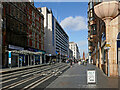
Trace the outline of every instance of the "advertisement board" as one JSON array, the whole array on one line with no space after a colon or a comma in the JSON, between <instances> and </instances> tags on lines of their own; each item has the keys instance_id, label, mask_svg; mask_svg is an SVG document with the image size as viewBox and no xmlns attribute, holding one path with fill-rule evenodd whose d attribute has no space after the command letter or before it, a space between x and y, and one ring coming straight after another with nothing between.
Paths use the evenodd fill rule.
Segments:
<instances>
[{"instance_id":1,"label":"advertisement board","mask_svg":"<svg viewBox=\"0 0 120 90\"><path fill-rule=\"evenodd\" d=\"M9 60L9 64L11 64L11 51L9 51L8 54L9 59L7 60Z\"/></svg>"},{"instance_id":2,"label":"advertisement board","mask_svg":"<svg viewBox=\"0 0 120 90\"><path fill-rule=\"evenodd\" d=\"M96 71L94 70L87 70L87 82L88 84L95 83L96 83Z\"/></svg>"}]
</instances>

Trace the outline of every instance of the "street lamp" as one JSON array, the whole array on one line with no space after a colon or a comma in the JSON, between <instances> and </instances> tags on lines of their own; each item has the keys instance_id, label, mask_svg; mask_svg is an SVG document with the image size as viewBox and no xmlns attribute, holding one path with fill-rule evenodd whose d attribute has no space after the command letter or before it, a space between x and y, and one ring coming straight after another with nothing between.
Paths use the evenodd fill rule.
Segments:
<instances>
[{"instance_id":1,"label":"street lamp","mask_svg":"<svg viewBox=\"0 0 120 90\"><path fill-rule=\"evenodd\" d=\"M61 48L59 48L60 52L60 64L61 62Z\"/></svg>"},{"instance_id":2,"label":"street lamp","mask_svg":"<svg viewBox=\"0 0 120 90\"><path fill-rule=\"evenodd\" d=\"M0 2L0 61L1 59L0 64L1 67L0 68L2 68L2 20L3 22L2 17L2 11L3 5L2 7L2 2Z\"/></svg>"}]
</instances>

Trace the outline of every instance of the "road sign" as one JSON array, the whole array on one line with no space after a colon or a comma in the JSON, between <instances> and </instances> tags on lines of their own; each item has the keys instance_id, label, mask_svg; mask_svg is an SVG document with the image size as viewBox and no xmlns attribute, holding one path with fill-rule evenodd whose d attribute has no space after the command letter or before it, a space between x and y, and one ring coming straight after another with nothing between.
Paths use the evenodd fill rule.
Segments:
<instances>
[{"instance_id":1,"label":"road sign","mask_svg":"<svg viewBox=\"0 0 120 90\"><path fill-rule=\"evenodd\" d=\"M87 70L87 82L88 84L95 83L96 83L96 71L94 70Z\"/></svg>"},{"instance_id":2,"label":"road sign","mask_svg":"<svg viewBox=\"0 0 120 90\"><path fill-rule=\"evenodd\" d=\"M104 46L106 47L111 47L109 43Z\"/></svg>"}]
</instances>

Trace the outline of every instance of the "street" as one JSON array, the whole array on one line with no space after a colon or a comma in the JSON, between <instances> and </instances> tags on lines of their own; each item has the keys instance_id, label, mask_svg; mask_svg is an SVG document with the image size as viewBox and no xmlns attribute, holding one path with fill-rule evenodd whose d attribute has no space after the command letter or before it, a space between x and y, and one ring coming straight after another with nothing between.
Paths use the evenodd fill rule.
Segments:
<instances>
[{"instance_id":1,"label":"street","mask_svg":"<svg viewBox=\"0 0 120 90\"><path fill-rule=\"evenodd\" d=\"M44 89L55 88L115 88L113 89L118 88L118 79L116 78L108 78L101 70L97 68L93 65L89 64L85 66L84 65L74 64L73 67L69 67L69 64L62 63L59 63L55 64L46 66L42 66L42 67L19 71L5 74L3 74L1 79L2 81L0 84L2 85L2 89L9 89L13 88L24 89L22 90L27 89L40 88ZM97 76L96 84L87 84L87 70L89 69L95 69L96 71L96 78Z\"/></svg>"}]
</instances>

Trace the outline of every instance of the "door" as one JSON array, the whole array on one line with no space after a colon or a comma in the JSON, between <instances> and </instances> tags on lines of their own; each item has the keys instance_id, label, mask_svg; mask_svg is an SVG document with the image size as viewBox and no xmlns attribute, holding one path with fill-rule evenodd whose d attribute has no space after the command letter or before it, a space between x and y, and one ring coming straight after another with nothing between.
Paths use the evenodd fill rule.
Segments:
<instances>
[{"instance_id":1,"label":"door","mask_svg":"<svg viewBox=\"0 0 120 90\"><path fill-rule=\"evenodd\" d=\"M118 50L118 71L120 77L120 47Z\"/></svg>"}]
</instances>

